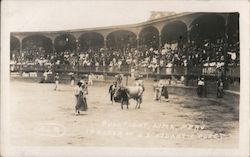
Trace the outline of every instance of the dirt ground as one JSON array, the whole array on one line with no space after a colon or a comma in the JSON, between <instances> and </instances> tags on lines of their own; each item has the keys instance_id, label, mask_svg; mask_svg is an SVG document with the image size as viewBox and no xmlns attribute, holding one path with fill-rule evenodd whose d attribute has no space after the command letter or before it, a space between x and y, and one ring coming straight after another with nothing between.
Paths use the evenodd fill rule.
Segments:
<instances>
[{"instance_id":1,"label":"dirt ground","mask_svg":"<svg viewBox=\"0 0 250 157\"><path fill-rule=\"evenodd\" d=\"M53 90L55 84L43 84L27 82L11 81L11 88L10 116L11 120L9 141L14 145L25 146L104 146L129 147L190 147L201 148L205 147L218 148L238 148L239 120L238 106L236 107L224 100L200 98L187 96L170 95L169 102L161 101L163 102L153 101L153 95L152 82L146 83L146 90L143 96L143 102L140 109L134 109L135 105L135 101L131 100L129 109L122 109L119 103L112 104L109 100L108 88L110 84L99 83L89 87L89 94L87 98L89 110L85 112L81 112L81 115L76 116L74 111L75 101L73 87L66 84L60 86L58 91Z\"/></svg>"}]
</instances>

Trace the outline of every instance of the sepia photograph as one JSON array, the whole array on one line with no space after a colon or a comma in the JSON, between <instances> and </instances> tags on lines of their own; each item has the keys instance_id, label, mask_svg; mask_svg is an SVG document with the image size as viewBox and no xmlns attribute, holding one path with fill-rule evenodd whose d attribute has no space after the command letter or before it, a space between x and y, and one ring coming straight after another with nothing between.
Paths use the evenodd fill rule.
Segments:
<instances>
[{"instance_id":1,"label":"sepia photograph","mask_svg":"<svg viewBox=\"0 0 250 157\"><path fill-rule=\"evenodd\" d=\"M239 4L222 2L204 2L200 5L193 2L172 3L167 1L120 1L116 2L112 1L60 1L21 1L3 1L2 27L1 78L1 139L3 156L111 156L223 156L248 156L249 146L249 3L241 1ZM186 9L185 4L191 7Z\"/></svg>"}]
</instances>

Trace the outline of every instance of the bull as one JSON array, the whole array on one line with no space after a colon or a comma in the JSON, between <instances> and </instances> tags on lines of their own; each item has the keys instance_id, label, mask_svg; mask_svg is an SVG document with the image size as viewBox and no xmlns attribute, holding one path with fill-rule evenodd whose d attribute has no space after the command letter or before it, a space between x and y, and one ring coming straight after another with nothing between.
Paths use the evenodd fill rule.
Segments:
<instances>
[{"instance_id":1,"label":"bull","mask_svg":"<svg viewBox=\"0 0 250 157\"><path fill-rule=\"evenodd\" d=\"M144 90L142 86L133 86L131 87L117 87L116 92L115 90L114 98L115 102L121 102L121 109L123 109L123 105L127 105L127 109L128 109L129 101L129 99L133 99L136 100L136 104L135 109L140 109L140 105L142 102L142 97Z\"/></svg>"}]
</instances>

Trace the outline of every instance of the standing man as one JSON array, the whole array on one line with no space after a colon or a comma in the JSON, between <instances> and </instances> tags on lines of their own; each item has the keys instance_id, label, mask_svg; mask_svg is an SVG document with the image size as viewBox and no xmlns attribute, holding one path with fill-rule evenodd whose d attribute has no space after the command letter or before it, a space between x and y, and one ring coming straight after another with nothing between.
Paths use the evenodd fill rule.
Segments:
<instances>
[{"instance_id":1,"label":"standing man","mask_svg":"<svg viewBox=\"0 0 250 157\"><path fill-rule=\"evenodd\" d=\"M142 78L144 77L141 75L140 75L134 80L136 80L135 85L137 86L141 86L143 89L143 93L145 91L144 84L144 82Z\"/></svg>"},{"instance_id":2,"label":"standing man","mask_svg":"<svg viewBox=\"0 0 250 157\"><path fill-rule=\"evenodd\" d=\"M158 81L157 79L153 80L155 81L154 86L153 84L155 94L154 99L155 100L161 100L163 85L163 84L161 80Z\"/></svg>"},{"instance_id":3,"label":"standing man","mask_svg":"<svg viewBox=\"0 0 250 157\"><path fill-rule=\"evenodd\" d=\"M59 85L59 75L60 74L56 73L55 78L55 86L54 90L56 91Z\"/></svg>"},{"instance_id":4,"label":"standing man","mask_svg":"<svg viewBox=\"0 0 250 157\"><path fill-rule=\"evenodd\" d=\"M123 78L121 74L119 74L115 76L116 78L116 82L117 86L122 86L122 82Z\"/></svg>"},{"instance_id":5,"label":"standing man","mask_svg":"<svg viewBox=\"0 0 250 157\"><path fill-rule=\"evenodd\" d=\"M83 91L82 95L83 93L84 106L84 110L85 112L88 108L87 101L88 89L88 85L89 84L85 83L81 85L82 87L82 93Z\"/></svg>"},{"instance_id":6,"label":"standing man","mask_svg":"<svg viewBox=\"0 0 250 157\"><path fill-rule=\"evenodd\" d=\"M91 85L89 86L93 85L93 74L91 72L88 76L88 85Z\"/></svg>"},{"instance_id":7,"label":"standing man","mask_svg":"<svg viewBox=\"0 0 250 157\"><path fill-rule=\"evenodd\" d=\"M217 98L223 98L223 85L224 87L222 80L221 79L217 81Z\"/></svg>"},{"instance_id":8,"label":"standing man","mask_svg":"<svg viewBox=\"0 0 250 157\"><path fill-rule=\"evenodd\" d=\"M110 96L110 100L112 103L113 105L114 100L114 96L117 85L118 84L114 81L112 85L110 85L109 90Z\"/></svg>"},{"instance_id":9,"label":"standing man","mask_svg":"<svg viewBox=\"0 0 250 157\"><path fill-rule=\"evenodd\" d=\"M86 95L88 94L87 85L85 84L80 83L82 82L78 82L76 87L75 88L76 105L75 108L76 115L79 115L80 113L80 111L87 111L88 105L87 107L87 102Z\"/></svg>"},{"instance_id":10,"label":"standing man","mask_svg":"<svg viewBox=\"0 0 250 157\"><path fill-rule=\"evenodd\" d=\"M79 95L81 91L82 93L82 86L81 88L82 83L80 82L78 82L75 88L75 92L74 95L75 93L76 102L75 109L76 115L79 114L80 114L79 109L82 103L80 102Z\"/></svg>"},{"instance_id":11,"label":"standing man","mask_svg":"<svg viewBox=\"0 0 250 157\"><path fill-rule=\"evenodd\" d=\"M46 83L48 78L48 71L46 71L43 73L44 79L44 83Z\"/></svg>"},{"instance_id":12,"label":"standing man","mask_svg":"<svg viewBox=\"0 0 250 157\"><path fill-rule=\"evenodd\" d=\"M205 86L204 78L202 77L201 77L198 79L197 86L198 84L197 89L197 94L200 98L201 97L205 94L204 88L205 89L204 85Z\"/></svg>"},{"instance_id":13,"label":"standing man","mask_svg":"<svg viewBox=\"0 0 250 157\"><path fill-rule=\"evenodd\" d=\"M74 74L73 72L70 76L71 86L74 86L75 78Z\"/></svg>"}]
</instances>

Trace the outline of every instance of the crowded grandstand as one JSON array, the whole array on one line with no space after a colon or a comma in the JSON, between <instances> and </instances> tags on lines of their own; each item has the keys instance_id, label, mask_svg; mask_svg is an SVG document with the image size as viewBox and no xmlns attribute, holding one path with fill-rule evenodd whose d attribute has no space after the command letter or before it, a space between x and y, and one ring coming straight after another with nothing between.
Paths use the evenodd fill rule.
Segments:
<instances>
[{"instance_id":1,"label":"crowded grandstand","mask_svg":"<svg viewBox=\"0 0 250 157\"><path fill-rule=\"evenodd\" d=\"M112 27L108 28L111 32L103 37L98 31L102 32L103 28L84 31L77 40L71 32L53 32L56 36L53 42L46 36L47 32L31 33L11 33L11 48L10 63L12 72L42 72L52 68L55 72L73 72L79 75L90 72L97 73L119 73L130 74L135 71L140 73L145 76L158 77L170 77L174 76L180 79L182 75L187 80L193 77L196 78L203 75L209 78L214 77L214 80L218 79L218 75L223 76L223 81L234 80L230 83L239 82L239 64L240 66L238 13L219 14L211 13L185 14L185 13L147 21L146 23L130 26L132 30L138 27L141 31L136 34L131 31L125 30L122 27L117 30ZM189 17L196 17L188 27L182 20L182 18ZM166 23L160 32L155 25L159 22ZM19 37L25 34L21 43ZM173 18L177 19L172 22Z\"/></svg>"}]
</instances>

